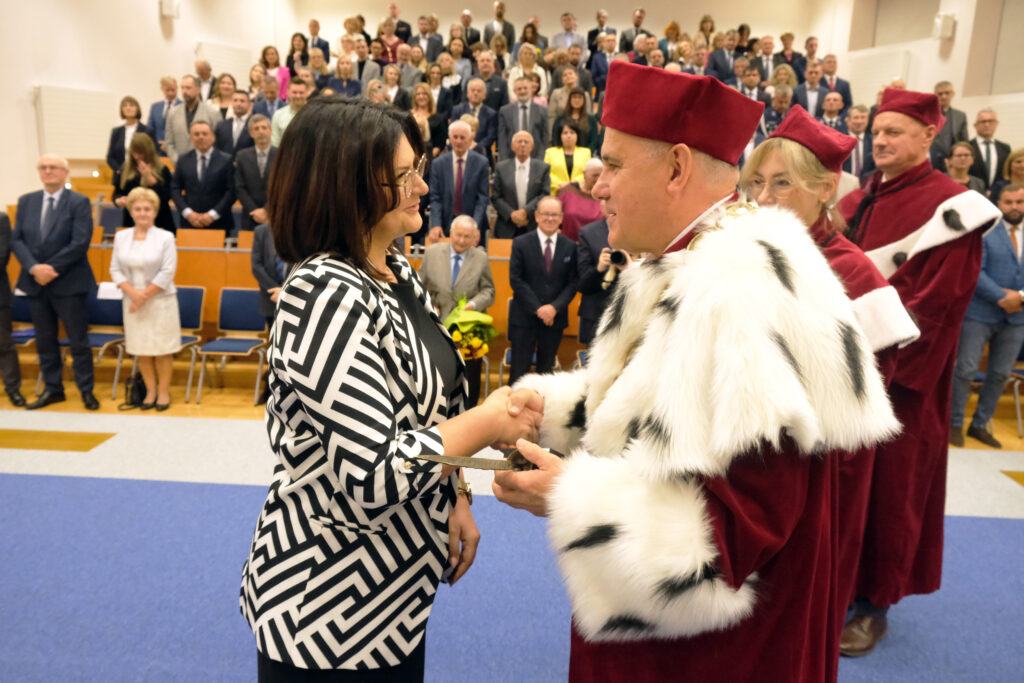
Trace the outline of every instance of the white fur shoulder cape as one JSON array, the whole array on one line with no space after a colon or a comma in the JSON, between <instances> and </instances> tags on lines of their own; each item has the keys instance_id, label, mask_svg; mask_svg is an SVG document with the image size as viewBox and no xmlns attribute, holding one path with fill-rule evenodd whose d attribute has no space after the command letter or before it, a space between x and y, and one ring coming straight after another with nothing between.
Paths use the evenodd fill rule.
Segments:
<instances>
[{"instance_id":1,"label":"white fur shoulder cape","mask_svg":"<svg viewBox=\"0 0 1024 683\"><path fill-rule=\"evenodd\" d=\"M589 353L587 367L576 372L525 376L517 385L535 388L546 398L540 445L571 454L549 500L549 534L569 591L578 628L590 641L678 637L729 627L755 610L754 576L737 591L713 574L719 550L713 542L702 487L695 475L725 475L733 459L765 443L778 447L785 432L805 454L854 450L893 437L899 429L868 343L841 285L801 223L789 211L762 209L725 219L699 237L691 249L635 265L624 272Z\"/></svg>"}]
</instances>

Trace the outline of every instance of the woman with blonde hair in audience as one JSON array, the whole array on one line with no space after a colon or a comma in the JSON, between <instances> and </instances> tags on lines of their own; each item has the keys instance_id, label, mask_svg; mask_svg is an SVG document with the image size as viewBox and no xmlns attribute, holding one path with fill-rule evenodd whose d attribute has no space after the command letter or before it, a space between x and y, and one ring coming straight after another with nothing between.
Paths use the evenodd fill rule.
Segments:
<instances>
[{"instance_id":1,"label":"woman with blonde hair in audience","mask_svg":"<svg viewBox=\"0 0 1024 683\"><path fill-rule=\"evenodd\" d=\"M974 148L969 142L960 141L953 144L950 155L946 160L947 173L950 178L969 189L985 194L985 183L980 178L970 175L969 171L974 162Z\"/></svg>"},{"instance_id":2,"label":"woman with blonde hair in audience","mask_svg":"<svg viewBox=\"0 0 1024 683\"><path fill-rule=\"evenodd\" d=\"M768 86L764 90L774 97L775 86L784 85L794 90L799 83L794 69L790 66L786 64L781 64L774 67Z\"/></svg>"},{"instance_id":3,"label":"woman with blonde hair in audience","mask_svg":"<svg viewBox=\"0 0 1024 683\"><path fill-rule=\"evenodd\" d=\"M131 138L128 153L122 165L115 170L112 180L113 188L112 199L115 205L123 209L121 226L133 226L134 222L127 206L127 198L131 191L139 187L147 188L155 192L158 197L159 203L154 221L157 226L173 233L176 232L170 204L172 174L170 169L162 163L157 153L155 144L149 135L142 133L135 133Z\"/></svg>"},{"instance_id":4,"label":"woman with blonde hair in audience","mask_svg":"<svg viewBox=\"0 0 1024 683\"><path fill-rule=\"evenodd\" d=\"M453 65L454 69L459 75L461 79L461 83L466 84L472 76L474 71L474 64L470 57L464 37L455 37L450 42L448 46L448 52L453 60Z\"/></svg>"},{"instance_id":5,"label":"woman with blonde hair in audience","mask_svg":"<svg viewBox=\"0 0 1024 683\"><path fill-rule=\"evenodd\" d=\"M509 54L507 41L503 34L497 32L492 38L489 46L491 51L494 56L496 72L500 74L504 74L511 64L512 60Z\"/></svg>"},{"instance_id":6,"label":"woman with blonde hair in audience","mask_svg":"<svg viewBox=\"0 0 1024 683\"><path fill-rule=\"evenodd\" d=\"M313 75L315 82L316 93L319 94L322 89L326 87L332 75L332 71L328 66L323 51L319 48L314 48L310 50L310 57L309 68Z\"/></svg>"},{"instance_id":7,"label":"woman with blonde hair in audience","mask_svg":"<svg viewBox=\"0 0 1024 683\"><path fill-rule=\"evenodd\" d=\"M684 69L693 67L694 57L694 47L692 42L687 39L676 44L676 59Z\"/></svg>"},{"instance_id":8,"label":"woman with blonde hair in audience","mask_svg":"<svg viewBox=\"0 0 1024 683\"><path fill-rule=\"evenodd\" d=\"M709 44L708 49L710 53L716 50L724 48L725 34L722 32L716 32L713 36Z\"/></svg>"},{"instance_id":9,"label":"woman with blonde hair in audience","mask_svg":"<svg viewBox=\"0 0 1024 683\"><path fill-rule=\"evenodd\" d=\"M435 62L429 64L424 71L424 82L428 87L435 104L436 111L447 118L452 108L458 104L461 98L461 91L453 91L443 85L443 74L440 65Z\"/></svg>"},{"instance_id":10,"label":"woman with blonde hair in audience","mask_svg":"<svg viewBox=\"0 0 1024 683\"><path fill-rule=\"evenodd\" d=\"M571 121L576 125L579 137L577 145L591 150L592 156L598 152L598 122L596 116L590 113L592 110L589 104L589 96L581 88L577 87L569 91L568 102L563 113L555 119L552 129L552 139L556 139L564 121Z\"/></svg>"},{"instance_id":11,"label":"woman with blonde hair in audience","mask_svg":"<svg viewBox=\"0 0 1024 683\"><path fill-rule=\"evenodd\" d=\"M366 90L365 97L371 102L376 103L391 104L387 92L387 88L383 82L379 79L373 78L366 85Z\"/></svg>"},{"instance_id":12,"label":"woman with blonde hair in audience","mask_svg":"<svg viewBox=\"0 0 1024 683\"><path fill-rule=\"evenodd\" d=\"M715 22L711 15L705 14L700 20L697 32L694 37L695 42L699 36L703 37L703 41L706 45L710 45L715 32Z\"/></svg>"},{"instance_id":13,"label":"woman with blonde hair in audience","mask_svg":"<svg viewBox=\"0 0 1024 683\"><path fill-rule=\"evenodd\" d=\"M286 63L292 78L296 77L296 68L300 66L308 66L309 61L308 42L304 34L300 32L297 32L292 35L290 42L290 48Z\"/></svg>"},{"instance_id":14,"label":"woman with blonde hair in audience","mask_svg":"<svg viewBox=\"0 0 1024 683\"><path fill-rule=\"evenodd\" d=\"M260 63L264 68L267 75L275 78L279 85L279 90L278 97L283 100L287 98L287 87L291 77L291 73L288 67L281 64L278 51L273 45L268 45L263 48L260 59Z\"/></svg>"},{"instance_id":15,"label":"woman with blonde hair in audience","mask_svg":"<svg viewBox=\"0 0 1024 683\"><path fill-rule=\"evenodd\" d=\"M591 195L592 190L603 170L603 162L596 158L591 158L584 164L582 180L565 183L561 186L557 194L563 208L563 217L561 232L575 242L578 241L580 227L604 218L601 208L601 201Z\"/></svg>"},{"instance_id":16,"label":"woman with blonde hair in audience","mask_svg":"<svg viewBox=\"0 0 1024 683\"><path fill-rule=\"evenodd\" d=\"M519 62L523 46L528 45L532 46L534 53L535 61L540 52L539 41L539 35L536 27L533 23L527 22L524 25L519 39L512 48L511 53L512 59L515 64Z\"/></svg>"},{"instance_id":17,"label":"woman with blonde hair in audience","mask_svg":"<svg viewBox=\"0 0 1024 683\"><path fill-rule=\"evenodd\" d=\"M144 133L155 140L155 131L141 122L142 109L138 100L131 96L124 96L121 101L119 107L120 118L124 120L124 124L113 128L111 132L106 158L108 166L115 171L123 164L127 156L126 152L135 134Z\"/></svg>"},{"instance_id":18,"label":"woman with blonde hair in audience","mask_svg":"<svg viewBox=\"0 0 1024 683\"><path fill-rule=\"evenodd\" d=\"M451 41L456 38L460 38L465 41L466 38L463 26L457 22L450 25L448 39L449 46Z\"/></svg>"},{"instance_id":19,"label":"woman with blonde hair in audience","mask_svg":"<svg viewBox=\"0 0 1024 683\"><path fill-rule=\"evenodd\" d=\"M208 100L211 106L218 108L221 114L222 119L227 119L234 118L234 113L231 104L232 98L237 88L236 80L230 73L224 73L217 77L213 90Z\"/></svg>"},{"instance_id":20,"label":"woman with blonde hair in audience","mask_svg":"<svg viewBox=\"0 0 1024 683\"><path fill-rule=\"evenodd\" d=\"M418 43L411 46L409 60L409 64L425 74L429 63L426 59L425 54L422 48Z\"/></svg>"},{"instance_id":21,"label":"woman with blonde hair in audience","mask_svg":"<svg viewBox=\"0 0 1024 683\"><path fill-rule=\"evenodd\" d=\"M263 91L263 81L266 76L266 70L262 65L257 63L251 67L249 74L250 82L248 92L251 102L255 102L264 98Z\"/></svg>"},{"instance_id":22,"label":"woman with blonde hair in audience","mask_svg":"<svg viewBox=\"0 0 1024 683\"><path fill-rule=\"evenodd\" d=\"M592 111L590 96L578 87L579 76L575 69L567 68L562 71L562 87L553 89L548 100L548 119L549 125L554 125L555 121L561 116L568 106L570 93L576 90L585 95L585 111Z\"/></svg>"},{"instance_id":23,"label":"woman with blonde hair in audience","mask_svg":"<svg viewBox=\"0 0 1024 683\"><path fill-rule=\"evenodd\" d=\"M517 54L518 62L510 69L507 77L509 92L509 101L515 101L513 86L516 80L531 73L536 74L539 80L539 87L536 96L546 97L549 87L548 73L537 63L537 51L534 45L527 43L520 46Z\"/></svg>"},{"instance_id":24,"label":"woman with blonde hair in audience","mask_svg":"<svg viewBox=\"0 0 1024 683\"><path fill-rule=\"evenodd\" d=\"M575 123L564 119L557 139L553 137L553 141L557 140L558 144L545 150L544 160L550 167L551 194L555 196L561 186L572 181L582 181L585 163L591 159L591 151L587 148L578 146L579 132Z\"/></svg>"},{"instance_id":25,"label":"woman with blonde hair in audience","mask_svg":"<svg viewBox=\"0 0 1024 683\"><path fill-rule=\"evenodd\" d=\"M658 41L658 48L663 52L666 62L676 60L676 47L681 38L681 28L677 21L671 21L666 27L664 31L664 37Z\"/></svg>"},{"instance_id":26,"label":"woman with blonde hair in audience","mask_svg":"<svg viewBox=\"0 0 1024 683\"><path fill-rule=\"evenodd\" d=\"M110 264L111 281L123 292L124 335L126 351L138 359L138 366L146 386L146 394L142 408L163 411L169 408L173 357L181 349L181 331L177 297L174 283L177 261L174 234L154 226L161 200L153 190L138 186L127 195L126 206L134 221L134 228L120 231L115 235Z\"/></svg>"},{"instance_id":27,"label":"woman with blonde hair in audience","mask_svg":"<svg viewBox=\"0 0 1024 683\"><path fill-rule=\"evenodd\" d=\"M422 82L416 84L413 89L411 112L419 128L426 147L431 150L431 156L436 157L443 151L447 126L446 116L439 114L429 86Z\"/></svg>"},{"instance_id":28,"label":"woman with blonde hair in audience","mask_svg":"<svg viewBox=\"0 0 1024 683\"><path fill-rule=\"evenodd\" d=\"M1013 184L1024 184L1024 148L1016 148L1008 156L1001 171L993 183L989 193L990 198L993 202L997 202L1001 193L1006 186Z\"/></svg>"},{"instance_id":29,"label":"woman with blonde hair in audience","mask_svg":"<svg viewBox=\"0 0 1024 683\"><path fill-rule=\"evenodd\" d=\"M389 63L393 63L397 62L397 49L403 42L395 33L396 27L396 23L394 19L389 16L384 19L378 27L378 37L384 50L382 58Z\"/></svg>"},{"instance_id":30,"label":"woman with blonde hair in audience","mask_svg":"<svg viewBox=\"0 0 1024 683\"><path fill-rule=\"evenodd\" d=\"M406 111L410 110L412 105L411 96L406 90L401 87L401 71L397 65L393 64L387 64L383 71L382 76L389 102L395 106Z\"/></svg>"},{"instance_id":31,"label":"woman with blonde hair in audience","mask_svg":"<svg viewBox=\"0 0 1024 683\"><path fill-rule=\"evenodd\" d=\"M343 56L347 56L352 60L358 59L355 53L355 48L356 36L351 34L344 34L339 39L337 44L332 52L332 56L336 58Z\"/></svg>"},{"instance_id":32,"label":"woman with blonde hair in audience","mask_svg":"<svg viewBox=\"0 0 1024 683\"><path fill-rule=\"evenodd\" d=\"M455 62L451 54L447 52L441 52L438 56L437 63L441 70L442 78L441 84L453 92L463 92L463 80L461 75L455 69Z\"/></svg>"},{"instance_id":33,"label":"woman with blonde hair in audience","mask_svg":"<svg viewBox=\"0 0 1024 683\"><path fill-rule=\"evenodd\" d=\"M353 58L348 55L341 55L336 58L336 63L334 76L328 80L327 86L339 93L351 97L356 97L362 94L362 83L354 75Z\"/></svg>"}]
</instances>

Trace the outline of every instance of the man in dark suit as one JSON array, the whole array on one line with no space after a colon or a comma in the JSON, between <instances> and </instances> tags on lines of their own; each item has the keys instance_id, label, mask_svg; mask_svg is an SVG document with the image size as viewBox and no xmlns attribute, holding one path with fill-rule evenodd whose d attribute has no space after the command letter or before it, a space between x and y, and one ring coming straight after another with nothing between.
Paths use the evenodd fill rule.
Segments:
<instances>
[{"instance_id":1,"label":"man in dark suit","mask_svg":"<svg viewBox=\"0 0 1024 683\"><path fill-rule=\"evenodd\" d=\"M820 62L810 61L805 64L804 76L805 80L793 89L793 99L792 104L798 104L802 107L812 116L816 118L822 116L825 96L829 93L828 88L820 82L823 72Z\"/></svg>"},{"instance_id":2,"label":"man in dark suit","mask_svg":"<svg viewBox=\"0 0 1024 683\"><path fill-rule=\"evenodd\" d=\"M90 203L86 196L65 188L69 172L67 160L48 154L40 158L37 168L44 189L19 197L12 248L22 268L16 286L29 297L40 368L45 384L42 394L25 408L36 409L65 400L62 378L63 363L58 338L58 320L63 323L70 344L75 380L87 410L96 410L100 405L94 395L93 359L88 337L87 299L97 286L87 256L92 234L93 223Z\"/></svg>"},{"instance_id":3,"label":"man in dark suit","mask_svg":"<svg viewBox=\"0 0 1024 683\"><path fill-rule=\"evenodd\" d=\"M423 74L421 70L409 63L412 47L404 43L397 46L396 51L396 64L401 72L400 86L410 91L419 83L423 81Z\"/></svg>"},{"instance_id":4,"label":"man in dark suit","mask_svg":"<svg viewBox=\"0 0 1024 683\"><path fill-rule=\"evenodd\" d=\"M514 26L509 22L505 20L505 4L501 0L497 0L493 3L494 19L486 24L484 30L484 42L489 45L494 35L500 33L505 37L508 49L511 50L516 42L516 36Z\"/></svg>"},{"instance_id":5,"label":"man in dark suit","mask_svg":"<svg viewBox=\"0 0 1024 683\"><path fill-rule=\"evenodd\" d=\"M641 26L646 16L646 11L642 8L636 8L632 15L632 26L621 32L619 44L619 52L626 53L630 52L633 48L634 43L637 36L642 34L647 35L653 35Z\"/></svg>"},{"instance_id":6,"label":"man in dark suit","mask_svg":"<svg viewBox=\"0 0 1024 683\"><path fill-rule=\"evenodd\" d=\"M734 63L739 54L735 51L738 38L738 34L736 30L730 30L726 32L723 47L711 52L708 67L709 74L714 76L720 80L725 81L734 75Z\"/></svg>"},{"instance_id":7,"label":"man in dark suit","mask_svg":"<svg viewBox=\"0 0 1024 683\"><path fill-rule=\"evenodd\" d=\"M845 114L846 109L852 106L853 102L851 88L849 82L837 76L837 57L833 54L828 54L822 59L823 79L823 84L831 91L837 92L841 95L843 102L843 109L841 114Z\"/></svg>"},{"instance_id":8,"label":"man in dark suit","mask_svg":"<svg viewBox=\"0 0 1024 683\"><path fill-rule=\"evenodd\" d=\"M938 97L945 121L943 127L938 131L930 149L931 164L942 172L946 171L945 160L951 156L953 143L969 140L966 116L964 112L955 109L951 106L955 93L952 84L948 81L941 81L935 85L934 93Z\"/></svg>"},{"instance_id":9,"label":"man in dark suit","mask_svg":"<svg viewBox=\"0 0 1024 683\"><path fill-rule=\"evenodd\" d=\"M448 234L453 219L461 214L471 215L481 229L482 243L486 245L486 211L489 201L489 164L484 156L471 150L472 132L468 123L454 120L447 128L451 149L437 157L431 165L429 186L430 216L430 239L435 241ZM457 183L461 179L461 186Z\"/></svg>"},{"instance_id":10,"label":"man in dark suit","mask_svg":"<svg viewBox=\"0 0 1024 683\"><path fill-rule=\"evenodd\" d=\"M479 30L472 27L472 15L470 9L464 9L460 17L460 23L462 25L467 48L481 41L481 34Z\"/></svg>"},{"instance_id":11,"label":"man in dark suit","mask_svg":"<svg viewBox=\"0 0 1024 683\"><path fill-rule=\"evenodd\" d=\"M828 93L824 98L822 115L816 119L825 125L838 131L844 134L850 134L845 121L841 114L843 107L843 101L841 95L837 92L833 91Z\"/></svg>"},{"instance_id":12,"label":"man in dark suit","mask_svg":"<svg viewBox=\"0 0 1024 683\"><path fill-rule=\"evenodd\" d=\"M426 15L421 15L418 19L418 27L419 33L409 40L409 45L419 45L423 51L428 62L435 62L438 56L444 49L443 42L441 36L430 31L430 20Z\"/></svg>"},{"instance_id":13,"label":"man in dark suit","mask_svg":"<svg viewBox=\"0 0 1024 683\"><path fill-rule=\"evenodd\" d=\"M497 138L497 111L485 104L485 98L487 90L484 81L478 77L473 77L468 83L466 89L467 101L452 108L449 121L456 121L464 114L470 114L479 120L475 141L479 147L488 153L484 155L489 157L491 147Z\"/></svg>"},{"instance_id":14,"label":"man in dark suit","mask_svg":"<svg viewBox=\"0 0 1024 683\"><path fill-rule=\"evenodd\" d=\"M760 39L760 52L750 57L754 65L758 68L763 86L768 85L775 66L773 53L774 45L774 38L771 36L765 36Z\"/></svg>"},{"instance_id":15,"label":"man in dark suit","mask_svg":"<svg viewBox=\"0 0 1024 683\"><path fill-rule=\"evenodd\" d=\"M205 101L215 94L216 84L216 78L213 73L212 68L208 60L202 59L194 61L194 68L197 75L197 84L199 88L199 99Z\"/></svg>"},{"instance_id":16,"label":"man in dark suit","mask_svg":"<svg viewBox=\"0 0 1024 683\"><path fill-rule=\"evenodd\" d=\"M974 163L968 173L985 181L985 186L988 190L997 178L999 178L1007 158L1011 152L1011 148L1009 144L995 139L995 133L998 126L998 118L994 109L987 107L978 111L974 126L978 135L969 142L974 148Z\"/></svg>"},{"instance_id":17,"label":"man in dark suit","mask_svg":"<svg viewBox=\"0 0 1024 683\"><path fill-rule=\"evenodd\" d=\"M846 121L849 133L857 142L849 157L843 164L843 170L854 175L860 179L872 174L876 167L873 157L873 140L871 132L866 128L869 116L869 109L864 105L856 104L847 111Z\"/></svg>"},{"instance_id":18,"label":"man in dark suit","mask_svg":"<svg viewBox=\"0 0 1024 683\"><path fill-rule=\"evenodd\" d=\"M236 196L242 205L242 229L252 229L259 224L269 221L266 209L267 193L267 183L276 149L271 146L271 127L269 119L262 115L256 114L249 118L249 132L254 142L253 146L241 150L236 157L234 173L234 184Z\"/></svg>"},{"instance_id":19,"label":"man in dark suit","mask_svg":"<svg viewBox=\"0 0 1024 683\"><path fill-rule=\"evenodd\" d=\"M160 86L164 97L161 101L155 102L151 105L149 117L147 124L154 132L159 152L164 153L164 145L166 117L172 107L182 102L177 96L178 88L177 81L172 77L166 76L160 79Z\"/></svg>"},{"instance_id":20,"label":"man in dark suit","mask_svg":"<svg viewBox=\"0 0 1024 683\"><path fill-rule=\"evenodd\" d=\"M126 154L126 148L131 142L130 137L126 142L126 137L128 130L126 125L123 125L112 128L108 148L106 159L106 163L111 169L115 171L121 168L125 160ZM142 133L148 135L156 144L156 135L154 130L137 120L134 129L131 134ZM142 112L137 112L140 116Z\"/></svg>"},{"instance_id":21,"label":"man in dark suit","mask_svg":"<svg viewBox=\"0 0 1024 683\"><path fill-rule=\"evenodd\" d=\"M587 44L589 52L589 57L586 65L588 69L592 70L592 60L595 53L603 49L604 46L598 44L598 39L601 34L605 34L616 35L616 29L607 25L608 17L607 11L603 9L598 9L596 14L597 26L587 32Z\"/></svg>"},{"instance_id":22,"label":"man in dark suit","mask_svg":"<svg viewBox=\"0 0 1024 683\"><path fill-rule=\"evenodd\" d=\"M618 272L627 267L631 260L627 258L626 265L616 266L611 263L611 250L608 240L609 227L606 219L603 218L580 228L577 247L578 253L579 291L582 295L579 310L580 319L578 341L588 345L594 339L599 321L618 282ZM609 281L609 270L615 270Z\"/></svg>"},{"instance_id":23,"label":"man in dark suit","mask_svg":"<svg viewBox=\"0 0 1024 683\"><path fill-rule=\"evenodd\" d=\"M392 18L395 22L396 27L395 34L404 42L408 43L411 36L411 27L409 23L399 18L399 9L396 2L392 2L388 4L388 16Z\"/></svg>"},{"instance_id":24,"label":"man in dark suit","mask_svg":"<svg viewBox=\"0 0 1024 683\"><path fill-rule=\"evenodd\" d=\"M233 164L230 156L213 148L214 135L210 125L204 122L194 122L189 130L193 149L180 157L172 177L171 196L182 217L188 224L181 227L222 229L229 233L233 231L234 225L231 215L231 207L235 199L233 185Z\"/></svg>"},{"instance_id":25,"label":"man in dark suit","mask_svg":"<svg viewBox=\"0 0 1024 683\"><path fill-rule=\"evenodd\" d=\"M20 392L21 380L20 366L16 348L13 340L12 295L7 269L9 259L11 252L11 239L12 233L10 219L4 211L0 216L0 377L10 401L16 407L25 407L26 401Z\"/></svg>"},{"instance_id":26,"label":"man in dark suit","mask_svg":"<svg viewBox=\"0 0 1024 683\"><path fill-rule=\"evenodd\" d=\"M522 77L515 80L513 90L516 96L516 101L502 107L499 112L498 131L498 150L499 160L511 159L514 155L511 145L512 135L519 130L526 130L533 136L534 144L533 157L542 158L550 139L550 128L548 124L547 108L534 103L530 93L531 87L529 79Z\"/></svg>"},{"instance_id":27,"label":"man in dark suit","mask_svg":"<svg viewBox=\"0 0 1024 683\"><path fill-rule=\"evenodd\" d=\"M486 92L484 103L497 113L504 106L509 102L507 84L500 74L496 72L494 55L491 51L486 50L479 53L477 57L477 66L480 77L484 80L486 87Z\"/></svg>"},{"instance_id":28,"label":"man in dark suit","mask_svg":"<svg viewBox=\"0 0 1024 683\"><path fill-rule=\"evenodd\" d=\"M742 83L736 88L743 94L753 100L763 102L766 108L770 106L771 102L771 96L760 85L760 71L754 66L747 66L744 70ZM746 61L742 56L736 60Z\"/></svg>"},{"instance_id":29,"label":"man in dark suit","mask_svg":"<svg viewBox=\"0 0 1024 683\"><path fill-rule=\"evenodd\" d=\"M615 55L616 36L613 34L603 34L599 41L598 50L592 51L589 66L594 84L599 96L604 90L606 85L608 70Z\"/></svg>"},{"instance_id":30,"label":"man in dark suit","mask_svg":"<svg viewBox=\"0 0 1024 683\"><path fill-rule=\"evenodd\" d=\"M551 78L551 88L552 90L563 86L562 75L566 69L571 69L575 71L577 75L577 83L579 88L583 89L585 93L589 95L593 92L594 85L592 76L590 71L584 67L582 57L583 57L582 48L578 45L573 45L568 49L569 57L569 64L558 66L552 71Z\"/></svg>"},{"instance_id":31,"label":"man in dark suit","mask_svg":"<svg viewBox=\"0 0 1024 683\"><path fill-rule=\"evenodd\" d=\"M494 237L504 239L517 237L536 228L535 212L539 201L550 193L550 168L548 164L531 156L534 145L532 136L526 131L518 131L513 135L511 145L515 154L514 158L501 161L495 167L491 198L498 216L494 226Z\"/></svg>"},{"instance_id":32,"label":"man in dark suit","mask_svg":"<svg viewBox=\"0 0 1024 683\"><path fill-rule=\"evenodd\" d=\"M315 19L310 19L309 26L310 36L308 42L308 51L318 47L323 53L325 63L329 63L331 54L329 41L323 39L320 35L320 25L319 21Z\"/></svg>"},{"instance_id":33,"label":"man in dark suit","mask_svg":"<svg viewBox=\"0 0 1024 683\"><path fill-rule=\"evenodd\" d=\"M803 83L805 78L804 74L805 64L803 54L793 49L793 44L795 36L792 32L786 32L780 35L780 40L782 43L782 49L773 56L774 66L785 64L793 68L799 82Z\"/></svg>"},{"instance_id":34,"label":"man in dark suit","mask_svg":"<svg viewBox=\"0 0 1024 683\"><path fill-rule=\"evenodd\" d=\"M287 106L288 104L286 99L279 97L279 82L272 76L265 76L263 82L263 91L264 97L253 104L252 114L260 114L267 117L268 119L272 119L274 114L279 110Z\"/></svg>"},{"instance_id":35,"label":"man in dark suit","mask_svg":"<svg viewBox=\"0 0 1024 683\"><path fill-rule=\"evenodd\" d=\"M703 44L694 49L694 59L691 65L683 65L681 72L699 76L710 75L706 66L704 66L707 55L707 48Z\"/></svg>"},{"instance_id":36,"label":"man in dark suit","mask_svg":"<svg viewBox=\"0 0 1024 683\"><path fill-rule=\"evenodd\" d=\"M269 224L262 223L255 226L251 254L251 271L258 284L260 290L259 313L266 319L268 327L273 325L273 319L277 300L287 273L287 265L277 256Z\"/></svg>"},{"instance_id":37,"label":"man in dark suit","mask_svg":"<svg viewBox=\"0 0 1024 683\"><path fill-rule=\"evenodd\" d=\"M999 196L998 205L1003 219L983 237L982 268L975 291L962 322L953 380L950 443L959 447L964 447L963 427L970 388L987 345L989 350L985 378L979 391L977 405L966 434L990 447L1001 448L1001 444L988 430L987 426L994 414L999 398L1003 393L1024 342L1024 317L1022 295L1024 288L1024 266L1021 249L1024 242L1021 229L1024 222L1024 185L1011 185Z\"/></svg>"},{"instance_id":38,"label":"man in dark suit","mask_svg":"<svg viewBox=\"0 0 1024 683\"><path fill-rule=\"evenodd\" d=\"M215 147L234 159L240 150L253 146L253 140L249 132L248 125L251 114L252 104L247 93L237 90L232 96L232 104L233 118L226 119L218 123L215 130Z\"/></svg>"},{"instance_id":39,"label":"man in dark suit","mask_svg":"<svg viewBox=\"0 0 1024 683\"><path fill-rule=\"evenodd\" d=\"M557 198L544 197L537 206L538 229L520 236L513 241L509 266L509 276L514 298L510 307L508 335L511 349L510 385L530 370L532 356L536 353L536 371L542 373L551 372L564 331L568 323L568 307L577 290L578 276L576 244L558 232L563 217L561 203Z\"/></svg>"}]
</instances>

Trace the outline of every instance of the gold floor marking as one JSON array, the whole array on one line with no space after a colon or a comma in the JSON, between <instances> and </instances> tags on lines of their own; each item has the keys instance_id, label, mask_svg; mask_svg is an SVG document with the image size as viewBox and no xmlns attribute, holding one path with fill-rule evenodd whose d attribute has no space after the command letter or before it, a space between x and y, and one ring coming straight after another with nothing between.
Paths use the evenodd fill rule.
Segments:
<instances>
[{"instance_id":1,"label":"gold floor marking","mask_svg":"<svg viewBox=\"0 0 1024 683\"><path fill-rule=\"evenodd\" d=\"M1001 472L1021 485L1024 486L1024 472L1020 471L1003 471Z\"/></svg>"},{"instance_id":2,"label":"gold floor marking","mask_svg":"<svg viewBox=\"0 0 1024 683\"><path fill-rule=\"evenodd\" d=\"M88 452L116 434L110 433L34 430L0 429L0 448L36 450L46 450Z\"/></svg>"}]
</instances>

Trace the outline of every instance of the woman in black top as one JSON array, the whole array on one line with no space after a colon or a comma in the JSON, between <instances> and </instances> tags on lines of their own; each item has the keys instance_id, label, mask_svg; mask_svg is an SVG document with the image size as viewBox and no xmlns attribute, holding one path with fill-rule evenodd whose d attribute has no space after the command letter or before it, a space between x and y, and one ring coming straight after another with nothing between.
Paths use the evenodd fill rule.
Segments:
<instances>
[{"instance_id":1,"label":"woman in black top","mask_svg":"<svg viewBox=\"0 0 1024 683\"><path fill-rule=\"evenodd\" d=\"M155 144L148 134L136 133L131 138L128 156L123 164L115 170L112 180L114 188L112 198L115 205L123 208L121 227L135 226L127 206L127 195L137 187L145 187L154 191L159 199L159 207L154 226L176 233L170 203L172 173L168 167L163 164L157 154Z\"/></svg>"},{"instance_id":2,"label":"woman in black top","mask_svg":"<svg viewBox=\"0 0 1024 683\"><path fill-rule=\"evenodd\" d=\"M295 69L300 66L307 66L309 62L308 43L306 37L301 33L294 33L291 38L289 54L285 63L289 69L290 75L293 79L297 74Z\"/></svg>"}]
</instances>

